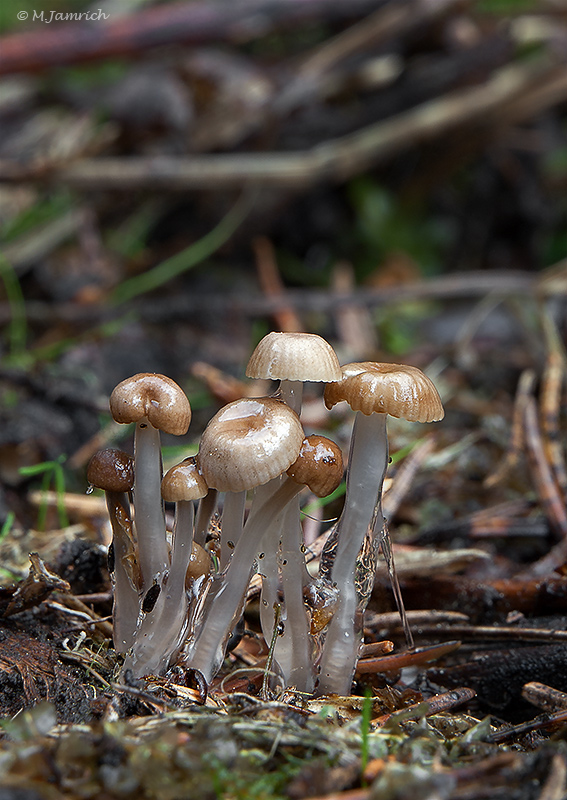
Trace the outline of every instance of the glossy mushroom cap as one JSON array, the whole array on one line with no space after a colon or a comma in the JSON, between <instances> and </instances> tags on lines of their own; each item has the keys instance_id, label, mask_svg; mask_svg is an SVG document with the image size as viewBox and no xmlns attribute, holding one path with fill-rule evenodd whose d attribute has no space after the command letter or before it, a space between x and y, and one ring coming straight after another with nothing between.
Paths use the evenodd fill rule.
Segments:
<instances>
[{"instance_id":1,"label":"glossy mushroom cap","mask_svg":"<svg viewBox=\"0 0 567 800\"><path fill-rule=\"evenodd\" d=\"M208 492L209 488L205 480L198 470L194 458L191 457L172 467L165 475L162 480L161 489L163 499L169 502L189 501L199 499L205 496Z\"/></svg>"},{"instance_id":2,"label":"glossy mushroom cap","mask_svg":"<svg viewBox=\"0 0 567 800\"><path fill-rule=\"evenodd\" d=\"M212 564L212 560L210 554L201 546L195 542L192 542L192 550L187 569L185 579L185 584L188 589L192 579L196 579L211 572Z\"/></svg>"},{"instance_id":3,"label":"glossy mushroom cap","mask_svg":"<svg viewBox=\"0 0 567 800\"><path fill-rule=\"evenodd\" d=\"M113 418L120 423L138 422L145 417L156 428L166 433L180 435L186 433L191 419L191 410L189 402L184 392L171 378L155 373L140 373L122 381L116 386L110 397L110 408Z\"/></svg>"},{"instance_id":4,"label":"glossy mushroom cap","mask_svg":"<svg viewBox=\"0 0 567 800\"><path fill-rule=\"evenodd\" d=\"M426 422L440 421L444 416L444 410L438 392L431 380L417 367L387 363L360 362L346 365L342 368L343 376L341 382L329 384L325 387L325 404L329 409L338 402L344 400L355 410L367 415L374 413L384 413L411 421Z\"/></svg>"},{"instance_id":5,"label":"glossy mushroom cap","mask_svg":"<svg viewBox=\"0 0 567 800\"><path fill-rule=\"evenodd\" d=\"M247 490L263 484L284 472L297 459L304 436L303 430L297 414L284 403L272 398L243 398L228 404L213 417L205 429L201 438L197 464L208 486L217 490L237 492Z\"/></svg>"},{"instance_id":6,"label":"glossy mushroom cap","mask_svg":"<svg viewBox=\"0 0 567 800\"><path fill-rule=\"evenodd\" d=\"M248 363L246 371L246 376L257 379L269 379L299 381L320 381L325 382L341 380L342 374L336 353L326 340L316 334L272 332L267 335L259 342Z\"/></svg>"},{"instance_id":7,"label":"glossy mushroom cap","mask_svg":"<svg viewBox=\"0 0 567 800\"><path fill-rule=\"evenodd\" d=\"M318 435L312 435L304 439L298 458L287 470L287 475L298 483L307 485L317 497L325 497L337 488L341 481L343 474L343 463L342 454L339 447L328 438Z\"/></svg>"},{"instance_id":8,"label":"glossy mushroom cap","mask_svg":"<svg viewBox=\"0 0 567 800\"><path fill-rule=\"evenodd\" d=\"M105 491L118 493L130 491L134 484L134 460L128 453L115 449L105 449L94 454L87 467L87 479L90 484Z\"/></svg>"}]
</instances>

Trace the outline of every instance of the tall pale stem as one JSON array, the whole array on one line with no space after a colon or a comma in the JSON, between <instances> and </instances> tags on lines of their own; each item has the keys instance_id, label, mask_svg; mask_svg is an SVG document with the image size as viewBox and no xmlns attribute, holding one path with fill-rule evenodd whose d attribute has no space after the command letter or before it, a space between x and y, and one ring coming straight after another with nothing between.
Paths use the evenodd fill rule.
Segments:
<instances>
[{"instance_id":1,"label":"tall pale stem","mask_svg":"<svg viewBox=\"0 0 567 800\"><path fill-rule=\"evenodd\" d=\"M357 591L357 581L360 577L357 568L357 559L366 536L373 538L375 530L381 531L383 523L381 504L382 487L388 461L388 448L386 430L386 414L373 414L368 417L357 411L353 431L348 466L345 505L338 524L336 553L331 572L332 583L339 588L339 606L329 625L322 652L318 691L320 695L334 693L345 695L350 692L361 640L363 608L360 607Z\"/></svg>"},{"instance_id":2,"label":"tall pale stem","mask_svg":"<svg viewBox=\"0 0 567 800\"><path fill-rule=\"evenodd\" d=\"M230 633L241 613L254 562L263 535L268 526L281 512L289 500L300 491L301 486L290 479L286 479L278 490L265 502L251 511L231 560L225 572L216 579L220 581L218 590L212 587L214 593L211 604L207 607L205 620L200 633L188 656L188 666L200 671L208 682L219 669L224 657L225 645Z\"/></svg>"},{"instance_id":3,"label":"tall pale stem","mask_svg":"<svg viewBox=\"0 0 567 800\"><path fill-rule=\"evenodd\" d=\"M221 546L220 569L223 570L229 562L242 533L246 498L246 491L240 491L238 492L226 492L224 500L224 504L222 516L221 537Z\"/></svg>"},{"instance_id":4,"label":"tall pale stem","mask_svg":"<svg viewBox=\"0 0 567 800\"><path fill-rule=\"evenodd\" d=\"M282 671L285 686L294 687L300 691L309 692L313 690L314 680L311 646L310 623L303 599L303 586L310 578L305 565L302 530L299 517L299 498L294 498L285 508L283 518L281 556L281 568L284 605L283 618L283 634L276 640L275 657Z\"/></svg>"},{"instance_id":5,"label":"tall pale stem","mask_svg":"<svg viewBox=\"0 0 567 800\"><path fill-rule=\"evenodd\" d=\"M168 667L171 655L181 647L188 622L188 601L185 586L186 574L192 551L194 510L192 501L182 501L177 503L171 567L167 579L163 584L154 608L144 616L140 625L133 648L124 665L124 670L131 669L135 677L151 674L162 674Z\"/></svg>"},{"instance_id":6,"label":"tall pale stem","mask_svg":"<svg viewBox=\"0 0 567 800\"><path fill-rule=\"evenodd\" d=\"M216 489L209 489L208 494L199 501L195 523L194 536L194 541L201 546L205 546L210 523L217 503L218 493Z\"/></svg>"},{"instance_id":7,"label":"tall pale stem","mask_svg":"<svg viewBox=\"0 0 567 800\"><path fill-rule=\"evenodd\" d=\"M147 590L151 586L155 579L159 580L164 571L168 568L169 562L163 506L161 494L162 466L159 430L153 427L145 418L136 424L135 439L134 521L137 540L139 562L142 576L143 589Z\"/></svg>"}]
</instances>

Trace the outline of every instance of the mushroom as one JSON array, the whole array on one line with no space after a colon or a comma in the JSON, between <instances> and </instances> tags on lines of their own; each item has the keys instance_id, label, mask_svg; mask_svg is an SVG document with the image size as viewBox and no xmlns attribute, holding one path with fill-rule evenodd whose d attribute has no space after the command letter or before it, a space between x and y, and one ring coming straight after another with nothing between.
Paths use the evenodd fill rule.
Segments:
<instances>
[{"instance_id":1,"label":"mushroom","mask_svg":"<svg viewBox=\"0 0 567 800\"><path fill-rule=\"evenodd\" d=\"M117 652L124 653L132 646L140 609L139 602L140 577L132 534L132 523L130 512L129 494L134 484L133 458L128 454L117 449L105 449L94 454L87 467L87 479L92 486L104 490L113 537L109 550L109 566L112 578L114 592L113 607L113 631L114 645Z\"/></svg>"},{"instance_id":2,"label":"mushroom","mask_svg":"<svg viewBox=\"0 0 567 800\"><path fill-rule=\"evenodd\" d=\"M272 398L244 398L228 404L212 418L202 435L197 461L200 470L208 485L220 491L242 493L266 483L285 471L297 458L304 438L303 431L297 415L285 404ZM259 515L253 502L248 520L237 536L232 558L223 572L215 576L205 604L206 619L187 655L189 666L199 670L209 682L222 663L226 641L241 612L259 543L273 510L268 502L263 515ZM259 516L260 524L253 523Z\"/></svg>"},{"instance_id":3,"label":"mushroom","mask_svg":"<svg viewBox=\"0 0 567 800\"><path fill-rule=\"evenodd\" d=\"M271 332L262 339L255 349L247 365L246 376L257 379L274 379L280 381L278 396L300 415L304 382L330 382L342 380L342 373L336 353L328 342L317 334L301 333ZM294 609L303 605L303 589L313 582L307 570L303 556L281 560L282 581L287 587L287 601ZM299 497L287 505L282 523L282 551L288 553L302 553L303 533L300 521ZM274 539L269 547L264 547L263 569L275 584L271 585L269 577L264 580L262 587L261 609L267 609L273 622L272 608L277 591L277 559L278 542ZM305 614L300 614L294 621L293 632L297 642L309 640L309 623ZM263 489L262 496L268 497L277 487L269 485ZM297 593L296 599L291 600L292 585ZM292 645L291 649L296 650L297 646Z\"/></svg>"},{"instance_id":4,"label":"mushroom","mask_svg":"<svg viewBox=\"0 0 567 800\"><path fill-rule=\"evenodd\" d=\"M280 559L282 579L283 607L281 615L282 631L276 642L274 657L281 670L286 687L294 686L298 691L309 692L313 690L314 677L309 618L303 600L303 572L306 568L302 546L291 547L298 537L286 534L285 525L299 526L299 519L286 513L287 505L280 517L274 518L263 536L261 547L266 553L278 552L281 535L281 550ZM343 460L339 447L327 437L311 435L304 439L298 458L287 470L288 481L293 481L302 488L305 484L317 497L325 497L337 488L343 476ZM272 638L274 618L273 609L277 601L277 571L274 579L262 563L262 571L267 573L263 581L267 586L267 591L261 597L260 614L264 637L269 644Z\"/></svg>"},{"instance_id":5,"label":"mushroom","mask_svg":"<svg viewBox=\"0 0 567 800\"><path fill-rule=\"evenodd\" d=\"M329 409L343 399L356 411L348 463L345 505L336 529L336 539L324 555L332 562L330 570L331 581L339 588L339 607L328 627L322 653L318 689L319 694L337 693L346 694L350 692L361 636L361 617L368 598L357 598L357 558L365 540L371 541L372 561L375 567L376 531L381 532L383 525L381 505L382 485L388 461L388 447L386 429L387 414L412 421L429 422L442 420L444 412L438 393L431 380L415 367L384 363L362 362L343 366L343 379L339 382L326 385L325 402ZM331 559L329 549L337 547Z\"/></svg>"},{"instance_id":6,"label":"mushroom","mask_svg":"<svg viewBox=\"0 0 567 800\"><path fill-rule=\"evenodd\" d=\"M201 438L197 462L208 485L217 490L225 492L221 537L221 568L225 567L238 541L242 529L246 491L266 483L283 472L289 466L288 453L292 451L291 460L297 455L303 436L303 431L296 413L288 414L289 407L274 398L243 398L228 404L216 414L207 426ZM290 447L286 445L280 455L277 449L281 443L287 443L287 431L292 434Z\"/></svg>"},{"instance_id":7,"label":"mushroom","mask_svg":"<svg viewBox=\"0 0 567 800\"><path fill-rule=\"evenodd\" d=\"M208 491L206 483L197 469L194 458L188 458L170 469L163 478L161 488L163 499L176 505L171 566L164 578L154 606L150 608L142 619L131 653L125 661L124 670L131 669L135 678L148 674L160 674L166 670L174 654L179 651L186 636L192 633L188 629L190 619L188 591L198 601L201 594L206 591L211 568L210 556L197 544L193 542L193 530L194 516L193 501L204 497Z\"/></svg>"},{"instance_id":8,"label":"mushroom","mask_svg":"<svg viewBox=\"0 0 567 800\"><path fill-rule=\"evenodd\" d=\"M246 374L250 378L280 380L280 398L299 414L301 410L303 383L307 381L320 382L339 381L343 377L337 356L330 344L324 339L316 334L302 333L271 332L262 339L255 349L247 365Z\"/></svg>"},{"instance_id":9,"label":"mushroom","mask_svg":"<svg viewBox=\"0 0 567 800\"><path fill-rule=\"evenodd\" d=\"M112 392L110 399L110 408L113 418L120 423L135 423L134 451L135 455L134 522L137 539L139 560L144 592L160 580L169 565L169 561L161 492L162 468L160 442L160 430L170 434L179 435L186 433L191 419L191 411L189 401L180 387L168 377L153 373L140 373L119 383Z\"/></svg>"}]
</instances>

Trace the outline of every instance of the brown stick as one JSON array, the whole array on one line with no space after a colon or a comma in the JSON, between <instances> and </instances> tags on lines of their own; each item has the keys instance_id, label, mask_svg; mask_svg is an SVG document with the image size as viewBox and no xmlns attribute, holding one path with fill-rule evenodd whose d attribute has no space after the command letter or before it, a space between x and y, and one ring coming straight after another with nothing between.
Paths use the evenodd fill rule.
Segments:
<instances>
[{"instance_id":1,"label":"brown stick","mask_svg":"<svg viewBox=\"0 0 567 800\"><path fill-rule=\"evenodd\" d=\"M410 284L378 289L364 288L339 296L324 290L287 290L285 298L269 298L232 292L224 294L215 293L170 297L162 305L158 298L141 304L141 312L153 323L178 317L206 309L211 313L222 313L229 309L233 313L251 317L268 315L290 303L297 311L305 310L315 313L329 313L342 306L352 304L373 308L418 299L435 298L441 300L460 298L470 299L494 291L532 298L534 294L557 297L567 295L567 286L554 286L526 271L473 272L457 273ZM112 308L107 305L81 305L75 302L55 304L31 300L26 303L27 322L47 324L55 320L71 323L89 324L115 318L123 313L123 307ZM0 301L0 326L10 321L12 309L8 303Z\"/></svg>"},{"instance_id":2,"label":"brown stick","mask_svg":"<svg viewBox=\"0 0 567 800\"><path fill-rule=\"evenodd\" d=\"M287 293L278 268L274 246L266 236L257 236L252 241L258 278L261 289L267 298L276 298L282 301L283 305L274 311L273 316L278 330L284 332L302 332L304 328L291 303L287 303Z\"/></svg>"},{"instance_id":3,"label":"brown stick","mask_svg":"<svg viewBox=\"0 0 567 800\"><path fill-rule=\"evenodd\" d=\"M525 407L525 431L528 460L539 499L552 527L560 538L559 543L552 548L545 556L532 564L528 570L524 571L523 575L539 576L548 574L567 560L567 511L556 483L551 467L546 458L539 428L536 402L534 398L529 398Z\"/></svg>"},{"instance_id":4,"label":"brown stick","mask_svg":"<svg viewBox=\"0 0 567 800\"><path fill-rule=\"evenodd\" d=\"M524 424L525 406L528 399L532 394L536 377L534 370L526 369L522 373L518 382L514 404L510 440L505 456L495 471L486 477L484 481L484 487L491 488L507 477L512 469L517 465L524 446Z\"/></svg>"},{"instance_id":5,"label":"brown stick","mask_svg":"<svg viewBox=\"0 0 567 800\"><path fill-rule=\"evenodd\" d=\"M532 704L544 711L553 713L567 708L567 693L561 691L549 686L535 681L524 684L522 691L522 697Z\"/></svg>"},{"instance_id":6,"label":"brown stick","mask_svg":"<svg viewBox=\"0 0 567 800\"><path fill-rule=\"evenodd\" d=\"M563 499L567 503L567 472L560 428L560 409L566 370L566 364L565 351L555 324L551 317L545 312L542 320L547 349L546 365L542 377L542 382L540 402L540 416L544 448Z\"/></svg>"},{"instance_id":7,"label":"brown stick","mask_svg":"<svg viewBox=\"0 0 567 800\"><path fill-rule=\"evenodd\" d=\"M363 16L385 2L382 0L349 0L341 3L336 0L241 0L229 3L181 2L154 6L122 18L76 20L69 24L48 26L22 33L9 35L0 39L0 74L43 71L47 68L98 60L118 55L123 56L133 55L155 47L180 43L193 45L222 41L245 42L260 38L278 29L300 26L312 21L351 19ZM52 12L45 10L44 21L49 21Z\"/></svg>"},{"instance_id":8,"label":"brown stick","mask_svg":"<svg viewBox=\"0 0 567 800\"><path fill-rule=\"evenodd\" d=\"M114 158L87 159L56 172L55 181L84 190L100 189L128 191L147 188L180 191L195 188L215 189L254 184L295 188L303 188L321 180L343 181L382 162L412 145L444 135L465 124L475 123L485 128L492 126L498 130L522 120L533 112L528 99L533 96L541 97L540 110L567 97L567 72L563 64L540 64L535 67L516 63L498 70L482 85L451 92L386 120L368 126L348 135L321 143L309 150L290 153L271 152L203 155L198 157ZM30 174L26 180L34 180L38 177ZM523 96L523 103L516 102Z\"/></svg>"}]
</instances>

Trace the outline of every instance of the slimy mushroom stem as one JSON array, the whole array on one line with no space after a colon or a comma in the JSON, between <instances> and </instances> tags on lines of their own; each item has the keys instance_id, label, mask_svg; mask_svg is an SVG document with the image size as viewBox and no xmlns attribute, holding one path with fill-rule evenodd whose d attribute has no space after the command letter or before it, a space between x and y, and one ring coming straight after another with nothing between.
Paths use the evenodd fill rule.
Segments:
<instances>
[{"instance_id":1,"label":"slimy mushroom stem","mask_svg":"<svg viewBox=\"0 0 567 800\"><path fill-rule=\"evenodd\" d=\"M282 379L280 382L279 395L279 399L283 401L299 415L301 413L303 393L303 381Z\"/></svg>"},{"instance_id":2,"label":"slimy mushroom stem","mask_svg":"<svg viewBox=\"0 0 567 800\"><path fill-rule=\"evenodd\" d=\"M215 510L218 497L217 490L210 488L208 493L199 502L195 519L194 534L194 541L203 547L205 546L208 531L211 520Z\"/></svg>"},{"instance_id":3,"label":"slimy mushroom stem","mask_svg":"<svg viewBox=\"0 0 567 800\"><path fill-rule=\"evenodd\" d=\"M236 545L242 533L246 499L246 491L228 492L225 494L223 507L221 528L222 532L221 541L220 570L222 571L229 562Z\"/></svg>"},{"instance_id":4,"label":"slimy mushroom stem","mask_svg":"<svg viewBox=\"0 0 567 800\"><path fill-rule=\"evenodd\" d=\"M349 694L362 635L362 613L359 607L356 586L356 559L366 536L374 537L375 529L381 530L383 520L380 501L383 482L388 461L388 447L386 433L386 413L368 415L356 413L348 462L345 510L338 523L336 551L331 572L332 583L340 589L338 608L328 627L321 660L318 690L319 694L337 693L343 695ZM374 490L369 486L370 475Z\"/></svg>"},{"instance_id":5,"label":"slimy mushroom stem","mask_svg":"<svg viewBox=\"0 0 567 800\"><path fill-rule=\"evenodd\" d=\"M156 576L163 574L168 565L167 543L165 532L165 520L161 495L162 466L160 438L160 432L145 418L136 423L134 439L134 456L136 465L134 491L135 526L138 543L140 565L145 589L149 588Z\"/></svg>"},{"instance_id":6,"label":"slimy mushroom stem","mask_svg":"<svg viewBox=\"0 0 567 800\"><path fill-rule=\"evenodd\" d=\"M261 545L267 557L278 552L281 538L281 548L280 561L283 593L282 634L278 637L275 648L275 658L282 672L285 686L293 686L300 691L311 692L314 684L314 673L309 632L310 624L306 608L303 602L303 589L306 570L303 552L298 543L301 531L299 516L295 514L297 495L290 498L281 515L277 515L264 533ZM298 458L287 470L287 477L284 482L292 480L301 486L307 485L320 498L335 490L343 476L343 464L341 452L335 443L323 436L312 435L304 439ZM274 622L274 610L277 600L277 584L272 573L265 569L269 573L266 579L268 590L261 606L261 617L263 634L266 642L271 641Z\"/></svg>"},{"instance_id":7,"label":"slimy mushroom stem","mask_svg":"<svg viewBox=\"0 0 567 800\"><path fill-rule=\"evenodd\" d=\"M203 552L205 559L192 582L201 578L206 578L210 572L210 560L201 547L193 542L193 530L194 516L193 501L206 495L208 487L196 468L194 459L189 458L169 469L161 483L163 499L176 503L171 565L162 582L160 591L154 606L142 617L131 652L126 659L123 670L131 669L135 678L148 674L162 674L169 665L173 654L179 651L188 633L189 619L189 600L186 589L187 575L192 557L194 561L201 555L199 551Z\"/></svg>"},{"instance_id":8,"label":"slimy mushroom stem","mask_svg":"<svg viewBox=\"0 0 567 800\"><path fill-rule=\"evenodd\" d=\"M254 560L266 528L272 524L288 503L301 489L300 485L290 479L283 482L277 491L261 505L252 508L232 557L217 591L212 596L212 603L207 604L206 617L195 643L188 655L188 666L199 670L209 683L220 667L224 658L226 642L234 626L240 617L245 600L246 591L253 569Z\"/></svg>"}]
</instances>

